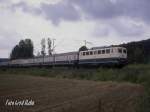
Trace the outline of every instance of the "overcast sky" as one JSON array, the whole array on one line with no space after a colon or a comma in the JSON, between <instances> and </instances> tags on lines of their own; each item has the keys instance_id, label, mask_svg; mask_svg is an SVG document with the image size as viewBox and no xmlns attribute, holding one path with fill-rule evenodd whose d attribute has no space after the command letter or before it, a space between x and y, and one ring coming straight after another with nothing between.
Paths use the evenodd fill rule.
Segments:
<instances>
[{"instance_id":1,"label":"overcast sky","mask_svg":"<svg viewBox=\"0 0 150 112\"><path fill-rule=\"evenodd\" d=\"M84 44L83 39L93 43L86 46L90 47L97 46L102 46L116 44L125 43L131 41L135 41L150 38L150 31L150 0L0 0L0 58L5 57L9 57L11 50L20 40L20 39L31 38L34 43L35 49L35 55L39 49L40 51L40 42L42 38L55 38L56 48L57 53L61 52L65 52L78 50L79 47Z\"/></svg>"}]
</instances>

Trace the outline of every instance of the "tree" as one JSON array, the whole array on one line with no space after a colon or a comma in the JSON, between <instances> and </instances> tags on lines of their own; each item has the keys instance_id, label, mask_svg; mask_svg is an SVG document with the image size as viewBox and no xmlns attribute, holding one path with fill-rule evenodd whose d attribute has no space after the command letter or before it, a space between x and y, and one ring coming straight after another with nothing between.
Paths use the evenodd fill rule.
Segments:
<instances>
[{"instance_id":1,"label":"tree","mask_svg":"<svg viewBox=\"0 0 150 112\"><path fill-rule=\"evenodd\" d=\"M136 62L140 63L144 62L144 53L142 48L138 47L137 46L134 50L133 55L134 59L133 57L134 61L135 62L138 63Z\"/></svg>"},{"instance_id":2,"label":"tree","mask_svg":"<svg viewBox=\"0 0 150 112\"><path fill-rule=\"evenodd\" d=\"M10 55L10 58L12 59L16 59L20 56L18 56L19 52L19 46L17 44L13 49Z\"/></svg>"},{"instance_id":3,"label":"tree","mask_svg":"<svg viewBox=\"0 0 150 112\"><path fill-rule=\"evenodd\" d=\"M47 39L48 48L48 52L49 56L52 55L52 42L50 38Z\"/></svg>"},{"instance_id":4,"label":"tree","mask_svg":"<svg viewBox=\"0 0 150 112\"><path fill-rule=\"evenodd\" d=\"M24 40L20 40L19 44L16 45L13 49L10 55L10 58L13 59L29 58L32 58L34 56L33 53L34 45L33 47L33 43L30 39L26 39Z\"/></svg>"},{"instance_id":5,"label":"tree","mask_svg":"<svg viewBox=\"0 0 150 112\"><path fill-rule=\"evenodd\" d=\"M45 42L46 42L44 37L41 41L41 52L42 56L45 56L46 54L45 50L46 46Z\"/></svg>"},{"instance_id":6,"label":"tree","mask_svg":"<svg viewBox=\"0 0 150 112\"><path fill-rule=\"evenodd\" d=\"M79 48L79 51L85 51L89 49L85 46L83 46Z\"/></svg>"},{"instance_id":7,"label":"tree","mask_svg":"<svg viewBox=\"0 0 150 112\"><path fill-rule=\"evenodd\" d=\"M26 56L29 57L33 57L33 52L34 50L32 41L29 39L25 39L26 53L27 51Z\"/></svg>"}]
</instances>

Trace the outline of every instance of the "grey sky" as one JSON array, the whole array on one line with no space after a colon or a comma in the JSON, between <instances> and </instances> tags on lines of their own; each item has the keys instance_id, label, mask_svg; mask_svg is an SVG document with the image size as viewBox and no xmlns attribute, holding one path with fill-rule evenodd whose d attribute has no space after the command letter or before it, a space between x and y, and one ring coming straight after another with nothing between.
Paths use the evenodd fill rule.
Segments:
<instances>
[{"instance_id":1,"label":"grey sky","mask_svg":"<svg viewBox=\"0 0 150 112\"><path fill-rule=\"evenodd\" d=\"M62 40L66 40L57 47L56 48L56 52L65 52L69 51L76 50L83 44L82 41L86 39L93 42L93 45L88 47L95 46L117 44L127 42L135 40L140 40L148 38L149 34L150 27L150 12L149 14L150 6L150 0L40 0L36 1L26 0L0 0L0 12L1 16L0 21L0 57L8 57L9 52L11 51L11 47L15 45L19 40L27 37L31 38L35 44L35 49L36 51L40 50L40 45L39 45L41 38L46 37L51 37L56 38L56 43ZM9 42L9 44L6 42L3 43L4 40Z\"/></svg>"}]
</instances>

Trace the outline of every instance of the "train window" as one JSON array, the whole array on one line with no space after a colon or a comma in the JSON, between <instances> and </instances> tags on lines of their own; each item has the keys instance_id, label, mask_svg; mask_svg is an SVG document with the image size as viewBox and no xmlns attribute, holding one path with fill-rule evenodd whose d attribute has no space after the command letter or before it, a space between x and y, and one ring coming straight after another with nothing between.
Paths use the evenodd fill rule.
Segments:
<instances>
[{"instance_id":1,"label":"train window","mask_svg":"<svg viewBox=\"0 0 150 112\"><path fill-rule=\"evenodd\" d=\"M122 53L122 49L120 47L118 50L119 53Z\"/></svg>"},{"instance_id":2,"label":"train window","mask_svg":"<svg viewBox=\"0 0 150 112\"><path fill-rule=\"evenodd\" d=\"M106 53L109 54L110 53L110 49L106 49Z\"/></svg>"},{"instance_id":3,"label":"train window","mask_svg":"<svg viewBox=\"0 0 150 112\"><path fill-rule=\"evenodd\" d=\"M102 50L102 54L105 54L105 50Z\"/></svg>"},{"instance_id":4,"label":"train window","mask_svg":"<svg viewBox=\"0 0 150 112\"><path fill-rule=\"evenodd\" d=\"M83 52L83 56L85 56L85 52Z\"/></svg>"},{"instance_id":5,"label":"train window","mask_svg":"<svg viewBox=\"0 0 150 112\"><path fill-rule=\"evenodd\" d=\"M127 53L125 49L124 48L123 53L127 54L125 53Z\"/></svg>"},{"instance_id":6,"label":"train window","mask_svg":"<svg viewBox=\"0 0 150 112\"><path fill-rule=\"evenodd\" d=\"M98 50L98 54L101 54L101 50Z\"/></svg>"},{"instance_id":7,"label":"train window","mask_svg":"<svg viewBox=\"0 0 150 112\"><path fill-rule=\"evenodd\" d=\"M90 55L93 55L93 53L94 52L90 51Z\"/></svg>"},{"instance_id":8,"label":"train window","mask_svg":"<svg viewBox=\"0 0 150 112\"><path fill-rule=\"evenodd\" d=\"M86 55L89 55L89 52L86 52Z\"/></svg>"}]
</instances>

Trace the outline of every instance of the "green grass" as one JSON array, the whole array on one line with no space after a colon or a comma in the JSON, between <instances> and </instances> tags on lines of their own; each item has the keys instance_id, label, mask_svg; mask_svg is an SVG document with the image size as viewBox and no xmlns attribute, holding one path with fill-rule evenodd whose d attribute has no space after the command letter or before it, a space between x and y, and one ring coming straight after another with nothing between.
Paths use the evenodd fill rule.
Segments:
<instances>
[{"instance_id":1,"label":"green grass","mask_svg":"<svg viewBox=\"0 0 150 112\"><path fill-rule=\"evenodd\" d=\"M121 69L113 68L91 68L93 69L87 68L89 69L82 68L78 69L68 68L58 68L60 67L54 68L27 68L9 69L2 69L0 70L0 74L9 74L28 75L39 76L50 77L61 78L78 79L85 80L104 81L110 81L125 82L129 82L143 85L145 88L145 95L143 99L142 105L141 112L150 112L150 64L139 64L135 65L129 65Z\"/></svg>"},{"instance_id":2,"label":"green grass","mask_svg":"<svg viewBox=\"0 0 150 112\"><path fill-rule=\"evenodd\" d=\"M121 69L113 68L87 68L89 69L83 68L78 69L70 68L62 68L64 67L58 68L60 67L52 68L16 68L18 69L13 68L7 69L0 69L0 74L16 74L21 75L21 74L25 75L42 76L49 77L66 78L80 79L87 80L104 81L115 81L122 82L122 81L135 83L146 84L150 85L150 65L129 65Z\"/></svg>"},{"instance_id":3,"label":"green grass","mask_svg":"<svg viewBox=\"0 0 150 112\"><path fill-rule=\"evenodd\" d=\"M60 67L52 68L20 68L14 69L16 68L4 69L0 69L0 74L15 74L22 75L20 74L27 75L40 76L49 77L66 78L80 79L87 80L104 81L113 81L122 82L122 81L135 83L146 84L150 85L150 65L129 65L121 69L115 68L87 68L89 69L83 68L78 69L70 68L62 68L64 67L58 68Z\"/></svg>"}]
</instances>

